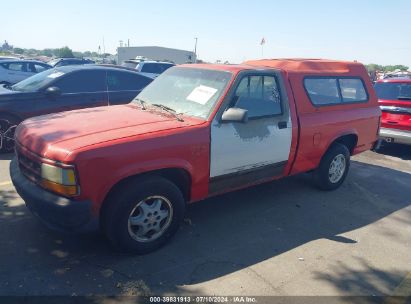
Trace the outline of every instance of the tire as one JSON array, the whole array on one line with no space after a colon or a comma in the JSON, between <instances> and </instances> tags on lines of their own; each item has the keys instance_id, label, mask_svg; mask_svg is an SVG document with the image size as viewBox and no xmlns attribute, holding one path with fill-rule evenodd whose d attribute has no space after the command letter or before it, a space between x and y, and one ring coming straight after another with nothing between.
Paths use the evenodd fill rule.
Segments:
<instances>
[{"instance_id":1,"label":"tire","mask_svg":"<svg viewBox=\"0 0 411 304\"><path fill-rule=\"evenodd\" d=\"M4 114L0 114L0 153L10 153L14 151L14 132L16 127L20 122L19 120L14 117L10 115Z\"/></svg>"},{"instance_id":2,"label":"tire","mask_svg":"<svg viewBox=\"0 0 411 304\"><path fill-rule=\"evenodd\" d=\"M327 191L334 190L341 186L345 179L349 170L350 162L350 153L348 149L345 145L338 143L334 143L328 150L322 159L318 168L314 172L314 180L316 185L319 189Z\"/></svg>"},{"instance_id":3,"label":"tire","mask_svg":"<svg viewBox=\"0 0 411 304\"><path fill-rule=\"evenodd\" d=\"M182 193L178 187L170 181L164 178L157 176L138 178L132 180L115 191L108 199L103 206L102 215L101 228L111 243L120 250L136 254L143 254L151 252L163 246L176 232L183 218L185 210L185 201ZM160 201L160 207L158 207Z\"/></svg>"}]
</instances>

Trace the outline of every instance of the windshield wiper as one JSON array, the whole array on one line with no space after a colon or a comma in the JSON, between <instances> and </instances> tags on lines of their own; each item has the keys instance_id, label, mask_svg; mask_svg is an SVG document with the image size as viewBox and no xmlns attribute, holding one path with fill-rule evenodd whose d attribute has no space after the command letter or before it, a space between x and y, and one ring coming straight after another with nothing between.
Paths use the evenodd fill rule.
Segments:
<instances>
[{"instance_id":1,"label":"windshield wiper","mask_svg":"<svg viewBox=\"0 0 411 304\"><path fill-rule=\"evenodd\" d=\"M411 100L411 96L398 96L397 99L400 100Z\"/></svg>"},{"instance_id":2,"label":"windshield wiper","mask_svg":"<svg viewBox=\"0 0 411 304\"><path fill-rule=\"evenodd\" d=\"M162 109L163 110L175 116L178 121L183 122L184 120L177 114L175 110L171 108L161 104L152 104L152 105Z\"/></svg>"},{"instance_id":3,"label":"windshield wiper","mask_svg":"<svg viewBox=\"0 0 411 304\"><path fill-rule=\"evenodd\" d=\"M133 99L139 101L141 105L143 110L146 110L146 105L145 107L146 102L144 100L137 98Z\"/></svg>"}]
</instances>

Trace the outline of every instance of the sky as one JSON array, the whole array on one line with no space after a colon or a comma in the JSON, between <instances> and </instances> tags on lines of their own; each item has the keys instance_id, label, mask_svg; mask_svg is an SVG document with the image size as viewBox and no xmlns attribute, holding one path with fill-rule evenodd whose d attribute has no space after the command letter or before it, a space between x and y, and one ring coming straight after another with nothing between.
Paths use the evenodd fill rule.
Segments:
<instances>
[{"instance_id":1,"label":"sky","mask_svg":"<svg viewBox=\"0 0 411 304\"><path fill-rule=\"evenodd\" d=\"M68 46L76 51L97 51L100 45L103 50L103 39L106 52L115 54L120 40L130 41L130 46L161 46L189 50L194 50L195 37L198 38L198 55L202 60L213 62L219 60L237 63L250 59L267 58L324 58L344 60L356 60L363 63L394 64L403 64L411 67L411 1L407 0L361 0L327 1L313 0L305 1L289 0L285 1L265 0L168 0L129 0L106 1L102 0L74 0L61 2L53 0L19 0L18 5L10 0L1 4L0 31L0 41L6 40L16 47L41 49ZM262 48L260 44L263 36L266 42Z\"/></svg>"}]
</instances>

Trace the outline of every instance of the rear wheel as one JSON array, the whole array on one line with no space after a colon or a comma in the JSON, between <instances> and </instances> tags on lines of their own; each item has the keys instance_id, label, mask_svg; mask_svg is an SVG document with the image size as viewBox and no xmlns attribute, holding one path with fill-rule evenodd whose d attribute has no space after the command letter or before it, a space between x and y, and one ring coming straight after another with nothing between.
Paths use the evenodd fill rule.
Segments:
<instances>
[{"instance_id":1,"label":"rear wheel","mask_svg":"<svg viewBox=\"0 0 411 304\"><path fill-rule=\"evenodd\" d=\"M3 114L0 114L0 152L3 153L8 153L13 152L14 148L14 136L15 130L19 122L17 119L11 116Z\"/></svg>"},{"instance_id":2,"label":"rear wheel","mask_svg":"<svg viewBox=\"0 0 411 304\"><path fill-rule=\"evenodd\" d=\"M348 172L350 163L350 154L348 149L345 145L338 143L334 143L329 149L323 157L318 168L314 172L314 179L318 188L322 190L333 190L338 188L344 181Z\"/></svg>"},{"instance_id":3,"label":"rear wheel","mask_svg":"<svg viewBox=\"0 0 411 304\"><path fill-rule=\"evenodd\" d=\"M182 194L179 188L174 184L168 180L161 177L148 177L133 180L116 191L108 200L102 214L102 227L106 235L111 243L122 250L138 254L143 254L156 250L165 244L176 232L183 217L185 209L185 202Z\"/></svg>"}]
</instances>

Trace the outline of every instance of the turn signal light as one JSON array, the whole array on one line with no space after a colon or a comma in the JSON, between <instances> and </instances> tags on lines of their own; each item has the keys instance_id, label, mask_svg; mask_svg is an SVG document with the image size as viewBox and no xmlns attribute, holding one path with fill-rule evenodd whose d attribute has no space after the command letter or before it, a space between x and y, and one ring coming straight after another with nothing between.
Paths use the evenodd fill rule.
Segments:
<instances>
[{"instance_id":1,"label":"turn signal light","mask_svg":"<svg viewBox=\"0 0 411 304\"><path fill-rule=\"evenodd\" d=\"M76 196L78 194L78 190L77 186L72 186L64 185L56 183L46 180L42 180L41 183L42 187L43 187L51 191L62 195L68 197Z\"/></svg>"}]
</instances>

